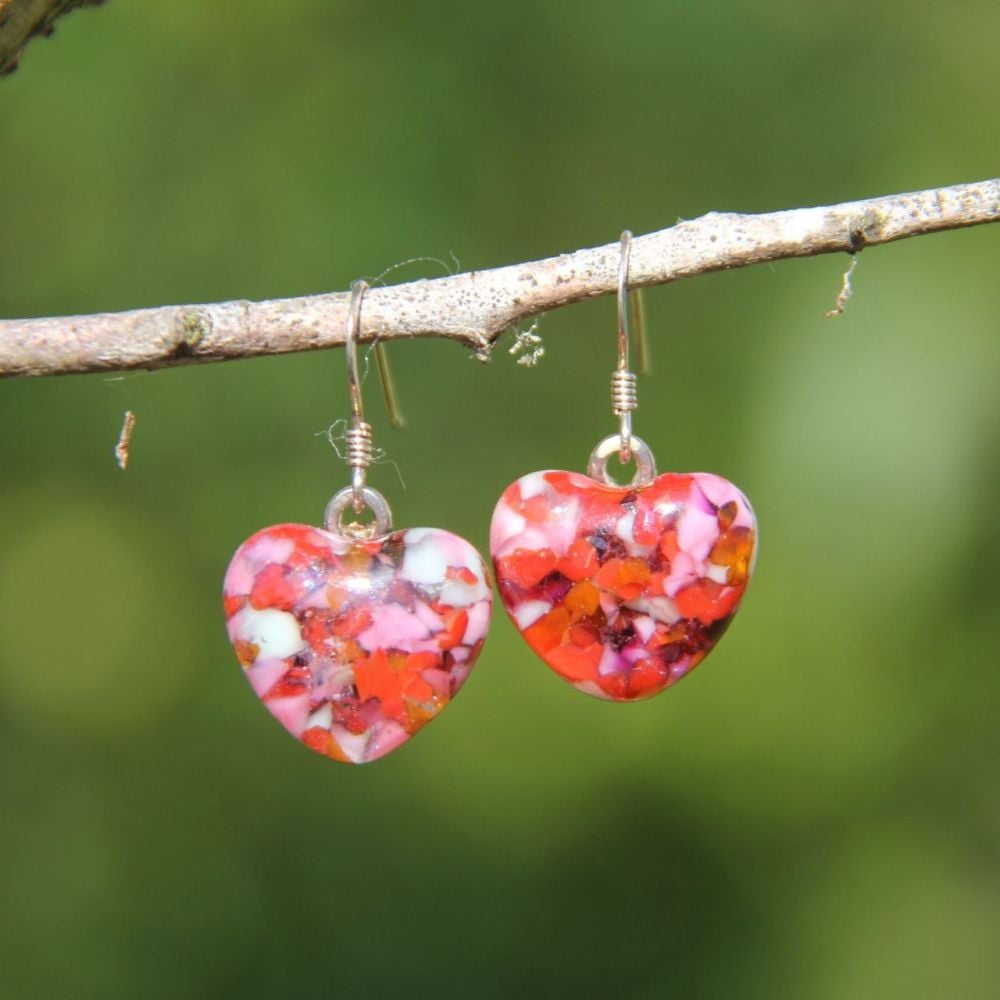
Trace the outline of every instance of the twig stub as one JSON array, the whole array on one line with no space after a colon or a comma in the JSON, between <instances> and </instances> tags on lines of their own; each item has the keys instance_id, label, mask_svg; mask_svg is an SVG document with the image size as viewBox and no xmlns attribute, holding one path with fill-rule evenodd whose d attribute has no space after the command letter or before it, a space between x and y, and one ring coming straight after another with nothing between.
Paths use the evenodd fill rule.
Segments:
<instances>
[{"instance_id":1,"label":"twig stub","mask_svg":"<svg viewBox=\"0 0 1000 1000\"><path fill-rule=\"evenodd\" d=\"M117 464L122 471L126 470L130 457L131 440L136 421L135 415L132 410L127 410L124 415L122 427L114 451Z\"/></svg>"}]
</instances>

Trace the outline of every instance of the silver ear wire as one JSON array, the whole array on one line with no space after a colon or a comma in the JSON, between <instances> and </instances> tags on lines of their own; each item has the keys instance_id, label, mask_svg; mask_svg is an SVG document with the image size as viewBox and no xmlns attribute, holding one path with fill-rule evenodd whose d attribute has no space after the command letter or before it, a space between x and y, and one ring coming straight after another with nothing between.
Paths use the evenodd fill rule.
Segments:
<instances>
[{"instance_id":1,"label":"silver ear wire","mask_svg":"<svg viewBox=\"0 0 1000 1000\"><path fill-rule=\"evenodd\" d=\"M352 284L345 344L345 350L351 411L351 422L344 434L346 445L345 460L351 471L351 485L339 491L328 504L324 522L327 530L352 539L385 535L391 528L391 511L385 497L365 483L367 470L373 459L372 428L364 419L358 356L358 342L361 326L361 305L369 284L360 278ZM355 523L344 525L343 516L348 506L352 506L356 514L361 514L367 507L374 514L374 522L367 525ZM398 416L390 381L383 377L383 387L392 402L391 408Z\"/></svg>"},{"instance_id":2,"label":"silver ear wire","mask_svg":"<svg viewBox=\"0 0 1000 1000\"><path fill-rule=\"evenodd\" d=\"M367 282L361 279L352 283L345 349L352 416L352 423L345 433L347 448L346 460L352 474L353 505L356 512L360 514L365 505L366 470L371 463L373 455L371 427L364 419L357 351L357 341L360 331L360 316L363 297L368 288Z\"/></svg>"},{"instance_id":3,"label":"silver ear wire","mask_svg":"<svg viewBox=\"0 0 1000 1000\"><path fill-rule=\"evenodd\" d=\"M628 275L632 234L628 229L621 233L617 300L618 350L617 367L611 378L611 396L613 413L619 418L619 459L624 464L630 460L633 454L631 413L638 407L635 373L629 370L629 357L630 335L628 320Z\"/></svg>"},{"instance_id":4,"label":"silver ear wire","mask_svg":"<svg viewBox=\"0 0 1000 1000\"><path fill-rule=\"evenodd\" d=\"M607 485L618 486L607 472L607 460L616 450L623 465L634 459L636 464L636 471L630 486L640 486L652 481L657 473L650 448L632 432L632 412L638 407L636 374L630 370L629 357L631 335L629 327L629 268L632 233L626 230L621 233L617 297L617 366L611 377L611 395L612 411L619 420L619 433L601 441L592 453L588 465L588 475ZM648 352L645 343L645 326L640 308L638 314L640 369L645 371Z\"/></svg>"}]
</instances>

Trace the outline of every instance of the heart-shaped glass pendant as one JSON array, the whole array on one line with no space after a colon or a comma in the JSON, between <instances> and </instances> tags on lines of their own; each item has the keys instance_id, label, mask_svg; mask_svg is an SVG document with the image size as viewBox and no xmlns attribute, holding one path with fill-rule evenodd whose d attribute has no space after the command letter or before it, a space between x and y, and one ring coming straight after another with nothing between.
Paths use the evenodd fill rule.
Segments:
<instances>
[{"instance_id":1,"label":"heart-shaped glass pendant","mask_svg":"<svg viewBox=\"0 0 1000 1000\"><path fill-rule=\"evenodd\" d=\"M389 531L388 509L380 495L366 487L363 495L378 519L369 529L341 525L340 515L353 496L349 487L331 501L325 529L299 524L280 524L254 533L236 552L225 575L224 598L228 632L247 679L270 712L290 733L317 753L350 764L375 760L403 744L448 705L467 678L485 639L493 600L484 562L471 544L448 531L430 528Z\"/></svg>"},{"instance_id":2,"label":"heart-shaped glass pendant","mask_svg":"<svg viewBox=\"0 0 1000 1000\"><path fill-rule=\"evenodd\" d=\"M617 435L602 442L592 456L588 475L558 471L535 472L519 479L505 491L493 515L490 543L499 591L509 615L530 646L556 673L583 692L608 700L629 701L653 696L688 674L713 648L736 613L752 572L756 547L756 520L746 497L729 481L710 473L656 475L649 449L638 437L630 440L637 466L634 484L619 486L607 477L606 457L621 446Z\"/></svg>"}]
</instances>

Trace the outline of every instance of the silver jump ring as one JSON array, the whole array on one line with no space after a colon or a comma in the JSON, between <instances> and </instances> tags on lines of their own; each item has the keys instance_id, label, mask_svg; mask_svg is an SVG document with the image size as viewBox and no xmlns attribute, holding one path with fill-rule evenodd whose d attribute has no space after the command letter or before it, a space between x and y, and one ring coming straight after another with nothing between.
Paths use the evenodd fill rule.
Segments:
<instances>
[{"instance_id":1,"label":"silver jump ring","mask_svg":"<svg viewBox=\"0 0 1000 1000\"><path fill-rule=\"evenodd\" d=\"M373 488L366 486L361 487L363 506L367 506L374 515L374 521L366 525L360 525L355 522L345 525L342 517L348 508L355 509L355 486L348 486L336 493L327 505L324 522L327 531L351 539L380 537L388 533L392 527L392 516L390 507L382 494Z\"/></svg>"},{"instance_id":2,"label":"silver jump ring","mask_svg":"<svg viewBox=\"0 0 1000 1000\"><path fill-rule=\"evenodd\" d=\"M657 475L654 457L650 448L643 440L635 436L630 437L631 456L635 459L636 471L630 483L621 484L612 479L607 470L607 460L611 455L620 453L623 441L619 435L612 435L602 440L594 449L588 462L587 473L591 478L606 485L616 487L621 486L642 487L653 481Z\"/></svg>"}]
</instances>

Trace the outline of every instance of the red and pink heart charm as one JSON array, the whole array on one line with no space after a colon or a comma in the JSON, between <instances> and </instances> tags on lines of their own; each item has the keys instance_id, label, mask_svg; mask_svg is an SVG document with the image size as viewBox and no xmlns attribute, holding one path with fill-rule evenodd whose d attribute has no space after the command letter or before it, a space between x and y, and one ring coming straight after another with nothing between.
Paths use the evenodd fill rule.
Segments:
<instances>
[{"instance_id":1,"label":"red and pink heart charm","mask_svg":"<svg viewBox=\"0 0 1000 1000\"><path fill-rule=\"evenodd\" d=\"M374 538L352 537L306 525L285 523L258 531L237 550L225 575L224 598L228 632L249 683L271 713L291 734L317 753L349 764L375 760L406 742L450 703L468 676L483 643L489 623L492 598L485 565L472 545L450 532L426 527L397 531Z\"/></svg>"},{"instance_id":2,"label":"red and pink heart charm","mask_svg":"<svg viewBox=\"0 0 1000 1000\"><path fill-rule=\"evenodd\" d=\"M492 519L490 543L499 591L507 612L530 646L556 673L583 692L608 700L629 701L652 697L689 673L717 643L738 609L753 569L756 546L756 520L746 497L729 481L710 473L663 474L640 486L612 486L578 473L546 470L521 477L504 492Z\"/></svg>"}]
</instances>

